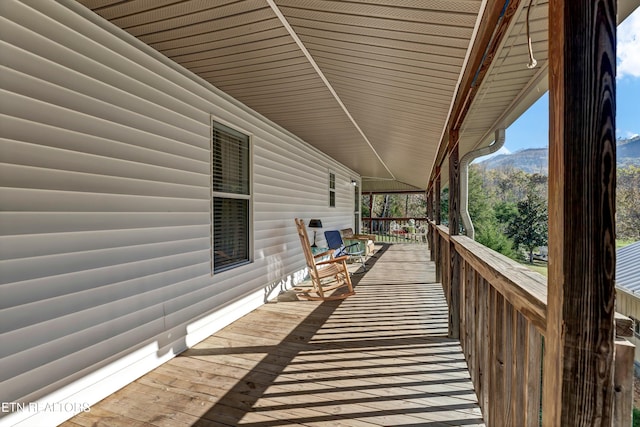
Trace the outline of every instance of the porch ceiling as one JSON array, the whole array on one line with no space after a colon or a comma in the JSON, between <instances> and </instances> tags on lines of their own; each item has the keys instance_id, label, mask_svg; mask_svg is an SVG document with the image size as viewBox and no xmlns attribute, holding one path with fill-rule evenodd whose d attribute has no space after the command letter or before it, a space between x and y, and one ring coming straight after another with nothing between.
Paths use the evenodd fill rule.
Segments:
<instances>
[{"instance_id":1,"label":"porch ceiling","mask_svg":"<svg viewBox=\"0 0 640 427\"><path fill-rule=\"evenodd\" d=\"M363 176L363 191L390 188L397 190L425 189L440 146L468 54L472 48L482 4L481 0L221 0L214 1L185 0L79 0L84 5L258 112L354 170ZM494 128L508 125L546 91L547 45L547 0L532 0L531 33L538 67L527 69L526 7L529 1L512 1L514 17L487 73L479 86L460 132L461 155L477 146L490 144Z\"/></svg>"}]
</instances>

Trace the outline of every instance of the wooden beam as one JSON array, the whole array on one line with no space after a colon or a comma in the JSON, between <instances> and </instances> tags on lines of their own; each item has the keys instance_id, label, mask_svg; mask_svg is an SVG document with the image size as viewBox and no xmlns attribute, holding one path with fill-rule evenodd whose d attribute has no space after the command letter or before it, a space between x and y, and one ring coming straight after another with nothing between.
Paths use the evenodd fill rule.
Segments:
<instances>
[{"instance_id":1,"label":"wooden beam","mask_svg":"<svg viewBox=\"0 0 640 427\"><path fill-rule=\"evenodd\" d=\"M432 226L432 222L434 218L433 204L433 191L432 184L430 181L427 197L427 217L429 220L427 238L429 249L430 257L430 261L434 261L434 227Z\"/></svg>"},{"instance_id":2,"label":"wooden beam","mask_svg":"<svg viewBox=\"0 0 640 427\"><path fill-rule=\"evenodd\" d=\"M446 131L442 137L436 158L435 165L440 165L445 159L450 147L447 143L451 138L449 129L459 129L467 114L474 98L493 60L497 57L496 53L509 26L513 17L519 6L521 0L488 0L483 15L471 52L456 93L452 110L447 122ZM432 170L432 179L436 176Z\"/></svg>"},{"instance_id":3,"label":"wooden beam","mask_svg":"<svg viewBox=\"0 0 640 427\"><path fill-rule=\"evenodd\" d=\"M414 190L395 190L373 191L365 191L366 193L370 193L376 195L390 195L411 194L424 194L424 190L418 189Z\"/></svg>"},{"instance_id":4,"label":"wooden beam","mask_svg":"<svg viewBox=\"0 0 640 427\"><path fill-rule=\"evenodd\" d=\"M437 226L441 224L441 185L440 168L438 165L435 169L436 173L435 180L435 190L434 213L434 221ZM442 275L440 259L442 250L441 239L439 233L434 233L434 259L436 263L436 282L442 282Z\"/></svg>"},{"instance_id":5,"label":"wooden beam","mask_svg":"<svg viewBox=\"0 0 640 427\"><path fill-rule=\"evenodd\" d=\"M434 212L435 216L434 218L436 226L441 224L441 184L440 171L440 167L436 167L435 188L435 201Z\"/></svg>"},{"instance_id":6,"label":"wooden beam","mask_svg":"<svg viewBox=\"0 0 640 427\"><path fill-rule=\"evenodd\" d=\"M457 130L452 130L450 133L451 137L449 155L449 229L450 235L459 235L460 215L460 172L458 140L459 134Z\"/></svg>"},{"instance_id":7,"label":"wooden beam","mask_svg":"<svg viewBox=\"0 0 640 427\"><path fill-rule=\"evenodd\" d=\"M543 412L543 426L611 425L613 414L613 380L615 275L615 173L616 169L615 130L616 0L571 1L567 0L551 0L549 8L550 153L549 168L549 264L547 329L545 339Z\"/></svg>"},{"instance_id":8,"label":"wooden beam","mask_svg":"<svg viewBox=\"0 0 640 427\"><path fill-rule=\"evenodd\" d=\"M459 143L459 134L457 130L450 131L449 168L449 232L450 236L457 236L459 233L460 203L460 186ZM449 245L449 293L449 337L456 339L460 337L460 302L461 298L460 293L461 286L460 257L454 246L454 242L450 240Z\"/></svg>"}]
</instances>

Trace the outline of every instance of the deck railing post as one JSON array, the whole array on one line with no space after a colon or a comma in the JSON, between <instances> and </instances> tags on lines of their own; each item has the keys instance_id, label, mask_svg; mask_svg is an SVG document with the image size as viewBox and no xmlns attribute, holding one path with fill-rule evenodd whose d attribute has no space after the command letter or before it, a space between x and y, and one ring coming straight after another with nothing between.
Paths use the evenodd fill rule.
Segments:
<instances>
[{"instance_id":1,"label":"deck railing post","mask_svg":"<svg viewBox=\"0 0 640 427\"><path fill-rule=\"evenodd\" d=\"M438 165L436 168L435 190L434 211L434 218L436 225L441 225L441 185L440 168Z\"/></svg>"},{"instance_id":2,"label":"deck railing post","mask_svg":"<svg viewBox=\"0 0 640 427\"><path fill-rule=\"evenodd\" d=\"M434 217L433 212L433 185L429 190L429 213L428 217L433 221Z\"/></svg>"},{"instance_id":3,"label":"deck railing post","mask_svg":"<svg viewBox=\"0 0 640 427\"><path fill-rule=\"evenodd\" d=\"M436 165L435 172L435 189L434 212L434 220L436 225L441 225L441 186L440 167ZM441 239L437 230L434 234L434 258L436 265L436 282L442 282L442 275L440 258L442 253L441 244Z\"/></svg>"},{"instance_id":4,"label":"deck railing post","mask_svg":"<svg viewBox=\"0 0 640 427\"><path fill-rule=\"evenodd\" d=\"M551 0L549 6L550 157L549 162L549 265L547 322L545 338L543 412L543 426L612 425L614 386L613 379L615 291L615 191L616 149L615 144L616 0L573 1Z\"/></svg>"},{"instance_id":5,"label":"deck railing post","mask_svg":"<svg viewBox=\"0 0 640 427\"><path fill-rule=\"evenodd\" d=\"M628 427L632 422L633 405L634 383L634 366L635 346L625 339L621 338L616 340L615 344L614 365L614 388L615 392L614 399L614 416L613 427Z\"/></svg>"},{"instance_id":6,"label":"deck railing post","mask_svg":"<svg viewBox=\"0 0 640 427\"><path fill-rule=\"evenodd\" d=\"M427 199L427 216L429 220L428 225L428 232L427 237L430 255L430 261L433 262L435 258L434 257L434 227L432 226L433 222L433 207L434 203L433 198L433 190L432 183L430 183L429 188Z\"/></svg>"},{"instance_id":7,"label":"deck railing post","mask_svg":"<svg viewBox=\"0 0 640 427\"><path fill-rule=\"evenodd\" d=\"M449 236L457 236L459 233L460 201L460 180L459 151L458 138L459 134L457 130L453 129L450 131L449 154ZM450 238L449 245L449 257L448 261L449 269L449 338L460 338L460 302L461 298L460 293L461 286L460 259L453 242Z\"/></svg>"}]
</instances>

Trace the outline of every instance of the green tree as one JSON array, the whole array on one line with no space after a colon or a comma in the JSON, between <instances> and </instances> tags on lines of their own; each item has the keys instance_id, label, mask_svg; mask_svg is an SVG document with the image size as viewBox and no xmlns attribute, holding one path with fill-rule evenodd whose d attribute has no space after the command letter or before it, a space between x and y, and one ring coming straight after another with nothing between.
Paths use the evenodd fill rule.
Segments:
<instances>
[{"instance_id":1,"label":"green tree","mask_svg":"<svg viewBox=\"0 0 640 427\"><path fill-rule=\"evenodd\" d=\"M516 202L523 199L526 195L527 186L531 184L531 175L528 174L521 170L512 168L498 169L487 171L485 178L485 186L491 190L496 201L509 202Z\"/></svg>"},{"instance_id":2,"label":"green tree","mask_svg":"<svg viewBox=\"0 0 640 427\"><path fill-rule=\"evenodd\" d=\"M507 227L507 233L513 240L517 247L523 247L527 250L529 262L533 263L533 252L536 247L546 245L548 234L548 218L547 205L546 201L541 194L537 191L535 185L529 184L525 199L517 203L517 212L516 216L512 218Z\"/></svg>"},{"instance_id":3,"label":"green tree","mask_svg":"<svg viewBox=\"0 0 640 427\"><path fill-rule=\"evenodd\" d=\"M495 222L491 221L479 225L476 229L476 241L493 250L515 260L518 258L518 254L514 247L514 242L507 236L503 232Z\"/></svg>"},{"instance_id":4,"label":"green tree","mask_svg":"<svg viewBox=\"0 0 640 427\"><path fill-rule=\"evenodd\" d=\"M491 222L495 218L495 214L492 201L489 192L485 191L484 192L482 178L477 165L470 165L468 173L468 204L469 214L474 224L474 228L476 228L487 222Z\"/></svg>"},{"instance_id":5,"label":"green tree","mask_svg":"<svg viewBox=\"0 0 640 427\"><path fill-rule=\"evenodd\" d=\"M517 203L509 201L498 201L494 207L495 212L495 216L499 224L503 225L503 230L505 230L512 218L517 215L518 211Z\"/></svg>"},{"instance_id":6,"label":"green tree","mask_svg":"<svg viewBox=\"0 0 640 427\"><path fill-rule=\"evenodd\" d=\"M449 217L449 191L448 187L441 190L441 196L440 206L441 218L441 223L444 225L448 225Z\"/></svg>"},{"instance_id":7,"label":"green tree","mask_svg":"<svg viewBox=\"0 0 640 427\"><path fill-rule=\"evenodd\" d=\"M619 168L617 171L616 213L616 237L619 239L632 240L640 240L640 167L631 165L624 168Z\"/></svg>"},{"instance_id":8,"label":"green tree","mask_svg":"<svg viewBox=\"0 0 640 427\"><path fill-rule=\"evenodd\" d=\"M369 208L370 198L373 197L371 217L380 218L422 218L426 216L426 196L424 192L419 193L385 194L363 194L362 201L362 210L364 218L369 216Z\"/></svg>"},{"instance_id":9,"label":"green tree","mask_svg":"<svg viewBox=\"0 0 640 427\"><path fill-rule=\"evenodd\" d=\"M504 234L504 228L498 219L496 207L506 202L500 202L496 203L490 192L486 191L483 187L482 173L479 169L477 165L470 165L468 179L469 212L475 231L475 240L487 247L513 259L517 258L517 253L513 247L513 241ZM512 208L516 210L515 203Z\"/></svg>"},{"instance_id":10,"label":"green tree","mask_svg":"<svg viewBox=\"0 0 640 427\"><path fill-rule=\"evenodd\" d=\"M366 218L371 217L370 207L369 203L370 203L371 196L368 194L363 193L361 199L361 213L363 218Z\"/></svg>"}]
</instances>

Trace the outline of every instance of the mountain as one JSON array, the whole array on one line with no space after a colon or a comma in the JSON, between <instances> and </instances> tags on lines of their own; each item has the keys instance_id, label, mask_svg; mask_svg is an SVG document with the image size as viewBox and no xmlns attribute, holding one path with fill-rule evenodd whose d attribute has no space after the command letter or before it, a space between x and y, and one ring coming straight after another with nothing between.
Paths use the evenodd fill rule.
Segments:
<instances>
[{"instance_id":1,"label":"mountain","mask_svg":"<svg viewBox=\"0 0 640 427\"><path fill-rule=\"evenodd\" d=\"M480 167L488 170L495 169L519 169L525 172L530 173L548 174L548 163L549 159L548 148L534 148L530 149L524 149L514 153L497 155L488 159L478 163ZM619 139L617 142L617 163L618 167L622 167L630 165L640 166L640 135L627 139Z\"/></svg>"},{"instance_id":2,"label":"mountain","mask_svg":"<svg viewBox=\"0 0 640 427\"><path fill-rule=\"evenodd\" d=\"M627 139L622 139L617 141L617 162L619 167L634 164L632 165L640 166L640 135Z\"/></svg>"},{"instance_id":3,"label":"mountain","mask_svg":"<svg viewBox=\"0 0 640 427\"><path fill-rule=\"evenodd\" d=\"M497 155L479 163L480 167L488 169L519 169L529 173L548 174L548 165L549 157L547 148L533 148L531 149L524 149L514 153Z\"/></svg>"}]
</instances>

